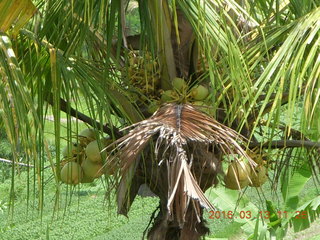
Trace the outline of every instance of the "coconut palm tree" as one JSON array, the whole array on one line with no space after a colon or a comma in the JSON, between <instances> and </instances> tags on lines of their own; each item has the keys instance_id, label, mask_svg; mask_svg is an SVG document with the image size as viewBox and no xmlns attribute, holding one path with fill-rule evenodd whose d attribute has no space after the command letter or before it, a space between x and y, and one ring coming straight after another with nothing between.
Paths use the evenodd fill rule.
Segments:
<instances>
[{"instance_id":1,"label":"coconut palm tree","mask_svg":"<svg viewBox=\"0 0 320 240\"><path fill-rule=\"evenodd\" d=\"M48 155L59 191L61 163L60 128L61 112L67 113L68 143L78 133L77 124L70 123L73 117L108 135L114 142L106 149L111 153L105 160L104 169L115 169L114 176L109 176L116 184L118 209L119 213L126 215L141 185L146 184L160 199L159 211L147 239L199 239L208 232L202 215L204 208L215 209L203 192L220 181L228 187L240 190L243 186L239 171L244 171L246 184L254 185L253 178L258 175L261 168L269 169L269 181L276 187L280 178L289 175L301 166L318 182L320 137L319 107L320 85L319 45L320 11L318 0L301 1L186 1L182 0L116 1L35 1L25 0L21 1L1 1L0 6L0 102L2 121L11 142L15 160L34 165L41 189L44 164L44 155ZM44 133L48 108L53 110L56 152L55 159L50 157ZM135 11L139 14L139 28L136 32L128 28L128 16ZM227 175L222 169L222 162L231 163ZM235 178L234 183L230 185L232 171ZM239 168L243 160L248 167ZM317 205L309 214L320 210ZM81 101L89 110L82 109Z\"/></svg>"}]
</instances>

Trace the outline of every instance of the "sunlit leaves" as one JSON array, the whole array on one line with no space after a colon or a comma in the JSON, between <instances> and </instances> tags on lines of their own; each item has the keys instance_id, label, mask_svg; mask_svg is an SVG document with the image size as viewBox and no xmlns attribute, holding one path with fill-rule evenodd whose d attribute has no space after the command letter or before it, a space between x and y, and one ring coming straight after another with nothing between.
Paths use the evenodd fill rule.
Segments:
<instances>
[{"instance_id":1,"label":"sunlit leaves","mask_svg":"<svg viewBox=\"0 0 320 240\"><path fill-rule=\"evenodd\" d=\"M269 48L277 42L281 45L274 54L260 76L254 84L254 86L257 90L253 105L260 95L267 95L259 111L258 120L264 115L266 106L270 102L272 102L268 123L275 119L279 119L279 115L283 113L278 111L285 93L289 93L287 110L288 127L292 127L292 119L294 110L299 98L303 96L304 100L305 118L308 119L309 125L304 126L305 130L310 126L310 122L315 120L315 116L313 110L317 109L317 105L318 100L317 96L318 92L317 87L319 84L319 41L320 16L319 7L303 18L297 20L282 28L275 28L266 38L264 42L265 47ZM247 51L249 52L256 52L257 61L260 61L258 57L266 51L258 51L258 44ZM275 98L271 101L270 97L274 94L276 94ZM263 48L262 42L261 44L261 48ZM283 39L284 35L287 38Z\"/></svg>"},{"instance_id":2,"label":"sunlit leaves","mask_svg":"<svg viewBox=\"0 0 320 240\"><path fill-rule=\"evenodd\" d=\"M12 25L14 25L13 32L15 35L18 33L19 29L23 27L29 20L32 17L36 10L36 8L31 1L32 0L12 0L5 0L0 2L0 31L6 32Z\"/></svg>"}]
</instances>

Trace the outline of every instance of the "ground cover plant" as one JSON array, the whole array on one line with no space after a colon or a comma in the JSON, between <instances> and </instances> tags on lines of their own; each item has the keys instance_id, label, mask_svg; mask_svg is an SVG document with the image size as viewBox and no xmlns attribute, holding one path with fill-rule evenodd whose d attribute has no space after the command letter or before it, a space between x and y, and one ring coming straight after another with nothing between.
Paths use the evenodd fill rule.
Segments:
<instances>
[{"instance_id":1,"label":"ground cover plant","mask_svg":"<svg viewBox=\"0 0 320 240\"><path fill-rule=\"evenodd\" d=\"M10 239L14 240L19 239L59 239L63 238L72 239L126 239L130 240L141 239L144 232L149 222L151 214L158 205L158 199L154 197L143 198L139 197L136 199L130 212L128 218L121 215L117 215L114 201L109 202L104 198L105 192L105 187L100 180L81 186L81 190L75 190L71 199L68 193L61 195L62 203L61 208L53 214L53 210L55 199L55 189L53 181L47 181L46 188L45 207L40 215L37 206L36 196L31 196L32 200L28 204L27 197L27 189L24 188L27 177L25 172L18 177L16 184L16 192L15 213L12 217L8 216L8 208L6 194L10 189L10 180L8 179L0 184L1 207L0 214L1 225L0 230L0 239ZM205 239L243 239L247 238L246 229L240 219L210 219L210 213L206 212L205 218L212 233ZM317 231L318 221L302 232L294 233L293 229L289 229L286 239L292 239L296 236L302 239L315 239L319 233ZM305 194L300 195L302 201L310 200L305 196L313 197L317 192L312 183L309 183L305 190ZM254 192L248 195L258 207L260 200ZM266 187L265 192L269 200L271 192ZM220 187L219 191L223 191L224 187ZM229 205L225 210L232 209ZM239 213L242 208L239 206Z\"/></svg>"},{"instance_id":2,"label":"ground cover plant","mask_svg":"<svg viewBox=\"0 0 320 240\"><path fill-rule=\"evenodd\" d=\"M103 178L105 183L106 197L114 199L119 214L127 216L142 186L148 185L147 191L159 196L159 206L152 216L152 222L146 234L148 239L199 239L209 234L204 213L207 209L212 218L219 214L240 224L250 238L283 238L291 224L296 232L306 228L319 217L319 195L311 195L309 200L300 197L311 178L317 188L319 181L320 118L319 45L320 12L318 0L306 1L185 1L181 0L131 1L41 1L4 1L0 2L0 97L1 121L11 148L12 158L8 204L12 216L14 212L18 177L21 165L34 166L26 171L27 200L37 199L37 208L43 213L46 196L46 180L49 174L55 190L54 212L60 209L64 189L75 189ZM54 148L50 148L46 133L49 119L53 121ZM258 207L243 195L253 190L259 197ZM271 201L264 193L265 186L269 186L278 201ZM91 127L83 132L83 123Z\"/></svg>"}]
</instances>

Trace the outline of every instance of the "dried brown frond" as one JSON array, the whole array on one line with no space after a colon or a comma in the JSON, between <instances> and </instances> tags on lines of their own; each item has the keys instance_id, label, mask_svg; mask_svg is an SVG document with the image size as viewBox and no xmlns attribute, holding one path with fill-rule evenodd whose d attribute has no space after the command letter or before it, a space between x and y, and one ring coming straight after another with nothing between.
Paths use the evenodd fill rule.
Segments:
<instances>
[{"instance_id":1,"label":"dried brown frond","mask_svg":"<svg viewBox=\"0 0 320 240\"><path fill-rule=\"evenodd\" d=\"M160 108L148 119L135 124L128 128L134 128L126 135L116 141L117 146L115 154L107 160L107 164L117 164L121 170L120 175L122 179L118 188L118 207L121 213L127 213L122 209L126 204L126 202L131 202L128 198L128 194L130 186L130 179L132 179L136 168L141 158L141 154L152 138L155 142L153 156L147 159L150 161L156 161L155 165L159 167L163 164L166 165L168 186L167 209L169 214L168 218L178 222L179 226L183 226L188 207L191 203L199 221L200 221L200 207L215 209L205 196L191 170L192 162L188 153L188 144L195 144L212 145L216 147L224 154L237 154L246 158L254 165L255 164L240 146L245 144L246 139L233 130L225 126L189 104L166 104ZM130 204L126 206L130 208Z\"/></svg>"}]
</instances>

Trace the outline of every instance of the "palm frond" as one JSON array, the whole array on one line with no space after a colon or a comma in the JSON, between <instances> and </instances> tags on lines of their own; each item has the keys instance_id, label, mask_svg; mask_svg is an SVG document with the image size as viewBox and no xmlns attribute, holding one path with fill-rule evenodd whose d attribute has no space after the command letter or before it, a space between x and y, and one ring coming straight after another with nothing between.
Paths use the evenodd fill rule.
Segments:
<instances>
[{"instance_id":1,"label":"palm frond","mask_svg":"<svg viewBox=\"0 0 320 240\"><path fill-rule=\"evenodd\" d=\"M260 53L256 45L246 52L252 57L250 61L255 61L251 51L253 50L257 58L261 58L261 54L265 48L269 49L278 42L283 44L272 58L259 78L255 81L254 86L258 90L255 96L250 102L251 107L257 106L259 112L255 119L256 126L265 113L267 105L271 102L272 106L266 111L270 113L268 123L269 124L272 120L279 121L279 106L283 105L283 98L287 98L287 109L288 127L292 127L292 119L294 115L294 110L298 101L304 96L304 117L306 126L301 126L304 128L315 124L315 114L318 104L318 100L317 96L318 92L314 87L318 85L319 73L319 66L318 62L319 50L319 16L319 7L302 18L290 23L282 28L272 30L265 41L261 44ZM257 99L262 95L266 95L262 104L257 103ZM287 36L285 40L279 37ZM276 95L271 101L272 94ZM257 65L254 62L252 66Z\"/></svg>"},{"instance_id":2,"label":"palm frond","mask_svg":"<svg viewBox=\"0 0 320 240\"><path fill-rule=\"evenodd\" d=\"M0 6L0 30L4 32L5 32L14 25L13 30L13 34L16 35L19 31L29 20L34 14L37 10L33 3L29 0L17 1L7 0L5 1L1 1Z\"/></svg>"}]
</instances>

